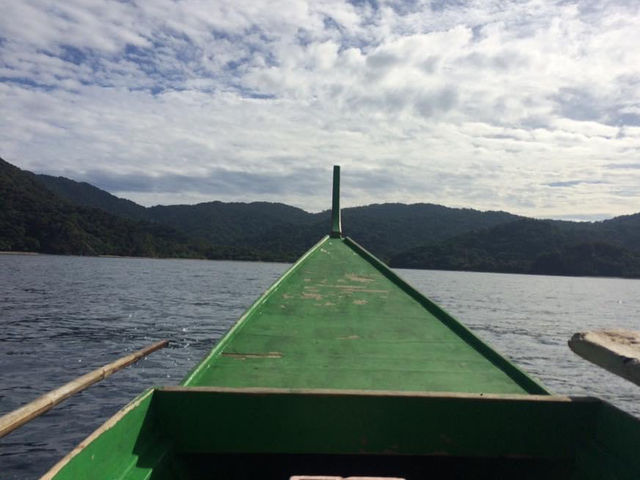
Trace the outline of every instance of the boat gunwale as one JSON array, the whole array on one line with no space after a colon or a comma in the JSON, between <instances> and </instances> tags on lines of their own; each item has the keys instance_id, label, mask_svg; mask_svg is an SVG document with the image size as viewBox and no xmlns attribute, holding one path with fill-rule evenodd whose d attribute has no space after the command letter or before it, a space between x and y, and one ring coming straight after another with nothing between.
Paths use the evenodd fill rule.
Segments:
<instances>
[{"instance_id":1,"label":"boat gunwale","mask_svg":"<svg viewBox=\"0 0 640 480\"><path fill-rule=\"evenodd\" d=\"M592 396L583 396L540 394L518 394L480 393L432 391L380 390L358 389L275 388L271 387L233 387L211 386L163 386L152 389L157 392L196 394L213 393L247 395L299 395L322 396L352 396L385 397L424 398L442 399L493 400L532 402L565 403L585 402L600 403L608 403L603 400Z\"/></svg>"}]
</instances>

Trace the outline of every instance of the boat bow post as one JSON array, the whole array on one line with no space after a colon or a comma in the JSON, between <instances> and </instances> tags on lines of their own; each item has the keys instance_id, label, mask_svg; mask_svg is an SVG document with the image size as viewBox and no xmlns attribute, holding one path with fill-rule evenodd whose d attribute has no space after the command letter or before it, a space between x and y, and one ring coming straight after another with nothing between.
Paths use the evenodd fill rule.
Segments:
<instances>
[{"instance_id":1,"label":"boat bow post","mask_svg":"<svg viewBox=\"0 0 640 480\"><path fill-rule=\"evenodd\" d=\"M340 202L340 165L334 165L333 170L333 181L332 204L332 227L330 236L334 238L338 238L342 237L341 219Z\"/></svg>"}]
</instances>

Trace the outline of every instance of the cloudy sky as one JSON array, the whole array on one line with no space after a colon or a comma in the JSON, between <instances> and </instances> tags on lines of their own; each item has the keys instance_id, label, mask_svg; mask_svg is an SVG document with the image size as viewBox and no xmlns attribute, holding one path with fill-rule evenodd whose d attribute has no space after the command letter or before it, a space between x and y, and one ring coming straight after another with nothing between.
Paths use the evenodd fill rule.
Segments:
<instances>
[{"instance_id":1,"label":"cloudy sky","mask_svg":"<svg viewBox=\"0 0 640 480\"><path fill-rule=\"evenodd\" d=\"M22 168L85 181L145 205L210 201L280 201L314 211L330 207L330 167L337 162L343 169L343 204L349 206L385 202L432 202L450 206L505 210L538 218L599 219L640 211L640 3L635 0L544 1L540 0L325 1L191 0L108 1L92 0L0 0L0 157Z\"/></svg>"}]
</instances>

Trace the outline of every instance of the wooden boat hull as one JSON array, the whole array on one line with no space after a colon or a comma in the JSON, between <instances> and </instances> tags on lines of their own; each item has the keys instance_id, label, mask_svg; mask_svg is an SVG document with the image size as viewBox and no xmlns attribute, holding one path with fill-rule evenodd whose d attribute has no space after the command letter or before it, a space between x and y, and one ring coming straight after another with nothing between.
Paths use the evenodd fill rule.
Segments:
<instances>
[{"instance_id":1,"label":"wooden boat hull","mask_svg":"<svg viewBox=\"0 0 640 480\"><path fill-rule=\"evenodd\" d=\"M297 262L257 300L213 350L184 380L180 387L150 389L115 416L50 471L47 479L189 479L193 478L286 480L293 475L383 475L411 480L426 478L481 478L636 479L640 470L640 421L601 400L552 396L544 387L508 361L355 242L343 237L335 187L332 231Z\"/></svg>"},{"instance_id":2,"label":"wooden boat hull","mask_svg":"<svg viewBox=\"0 0 640 480\"><path fill-rule=\"evenodd\" d=\"M543 395L486 395L451 393L325 390L249 389L211 387L175 387L150 390L127 407L84 445L64 459L46 478L67 479L87 478L88 471L93 479L148 479L226 478L231 480L248 478L285 479L292 475L385 475L410 479L421 478L600 478L633 479L640 469L637 447L640 443L640 430L637 419L600 400Z\"/></svg>"},{"instance_id":3,"label":"wooden boat hull","mask_svg":"<svg viewBox=\"0 0 640 480\"><path fill-rule=\"evenodd\" d=\"M204 360L183 381L183 386L203 386L381 390L540 394L549 393L546 389L490 347L454 318L403 280L394 272L350 238L325 237L312 248L254 303Z\"/></svg>"}]
</instances>

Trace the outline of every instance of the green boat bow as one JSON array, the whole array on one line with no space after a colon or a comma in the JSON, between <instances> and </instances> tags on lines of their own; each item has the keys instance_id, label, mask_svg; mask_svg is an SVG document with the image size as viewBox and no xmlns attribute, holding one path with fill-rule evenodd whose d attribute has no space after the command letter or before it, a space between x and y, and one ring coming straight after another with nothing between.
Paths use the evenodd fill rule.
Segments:
<instances>
[{"instance_id":1,"label":"green boat bow","mask_svg":"<svg viewBox=\"0 0 640 480\"><path fill-rule=\"evenodd\" d=\"M349 238L325 237L293 265L247 312L202 363L182 383L186 386L205 386L346 389L525 394L529 393L546 394L546 390L485 344L461 324L401 279L385 265Z\"/></svg>"},{"instance_id":2,"label":"green boat bow","mask_svg":"<svg viewBox=\"0 0 640 480\"><path fill-rule=\"evenodd\" d=\"M331 233L306 253L273 285L249 309L178 387L155 388L144 392L53 468L44 478L149 479L225 478L230 480L255 478L287 480L291 475L387 475L411 480L421 478L638 478L640 463L636 450L640 442L640 421L598 399L554 396L351 239L342 237L338 198L339 172L334 172L334 204Z\"/></svg>"}]
</instances>

